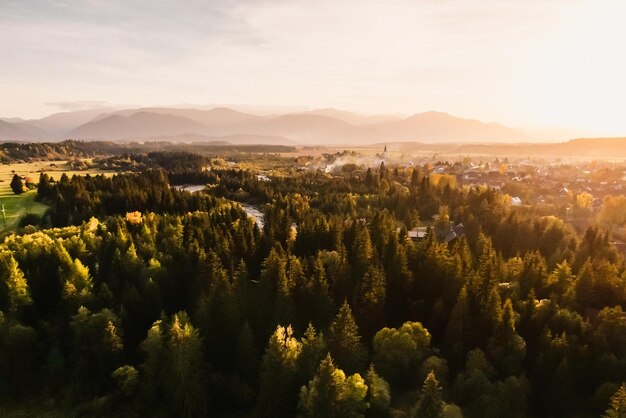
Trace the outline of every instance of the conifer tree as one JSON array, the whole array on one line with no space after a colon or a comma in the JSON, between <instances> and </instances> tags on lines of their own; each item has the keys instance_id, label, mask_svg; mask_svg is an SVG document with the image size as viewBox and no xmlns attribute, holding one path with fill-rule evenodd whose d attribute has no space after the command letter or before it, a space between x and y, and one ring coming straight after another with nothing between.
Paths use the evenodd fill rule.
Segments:
<instances>
[{"instance_id":1,"label":"conifer tree","mask_svg":"<svg viewBox=\"0 0 626 418\"><path fill-rule=\"evenodd\" d=\"M351 264L354 270L355 277L359 279L363 276L369 267L373 254L373 247L371 241L370 234L364 222L357 221L355 227L355 235L351 253Z\"/></svg>"},{"instance_id":2,"label":"conifer tree","mask_svg":"<svg viewBox=\"0 0 626 418\"><path fill-rule=\"evenodd\" d=\"M379 418L388 417L390 413L391 392L389 385L382 377L377 374L373 364L371 364L368 370L365 378L365 382L368 388L367 402L370 405L366 415L373 418Z\"/></svg>"},{"instance_id":3,"label":"conifer tree","mask_svg":"<svg viewBox=\"0 0 626 418\"><path fill-rule=\"evenodd\" d=\"M488 351L492 358L496 367L500 372L503 377L518 374L521 370L522 366L522 362L526 353L526 345L523 339L517 333L515 327L515 313L513 309L511 300L508 298L504 305L501 318L488 345Z\"/></svg>"},{"instance_id":4,"label":"conifer tree","mask_svg":"<svg viewBox=\"0 0 626 418\"><path fill-rule=\"evenodd\" d=\"M366 340L370 340L378 330L384 326L385 320L386 282L384 272L377 268L371 266L366 273L361 281L357 299L357 317L363 334Z\"/></svg>"},{"instance_id":5,"label":"conifer tree","mask_svg":"<svg viewBox=\"0 0 626 418\"><path fill-rule=\"evenodd\" d=\"M32 301L28 284L25 277L13 255L7 252L0 253L0 310L15 312L20 307L31 303Z\"/></svg>"},{"instance_id":6,"label":"conifer tree","mask_svg":"<svg viewBox=\"0 0 626 418\"><path fill-rule=\"evenodd\" d=\"M299 379L305 382L311 379L328 350L327 349L327 343L322 332L318 333L310 322L301 340L302 350L299 360L298 368L301 376L305 379Z\"/></svg>"},{"instance_id":7,"label":"conifer tree","mask_svg":"<svg viewBox=\"0 0 626 418\"><path fill-rule=\"evenodd\" d=\"M356 372L362 367L366 352L364 347L361 342L361 338L359 334L357 325L352 314L352 311L347 302L344 302L330 328L328 340L329 348L331 355L336 359L338 366L350 373Z\"/></svg>"},{"instance_id":8,"label":"conifer tree","mask_svg":"<svg viewBox=\"0 0 626 418\"><path fill-rule=\"evenodd\" d=\"M363 417L367 406L365 399L368 389L363 379L357 374L347 377L341 369L336 368L330 355L329 353L322 361L315 376L307 385L301 388L298 408L302 417L323 417L334 418L347 417L354 418Z\"/></svg>"},{"instance_id":9,"label":"conifer tree","mask_svg":"<svg viewBox=\"0 0 626 418\"><path fill-rule=\"evenodd\" d=\"M610 404L609 408L605 411L604 418L626 418L626 385L622 384L615 394L611 397Z\"/></svg>"},{"instance_id":10,"label":"conifer tree","mask_svg":"<svg viewBox=\"0 0 626 418\"><path fill-rule=\"evenodd\" d=\"M293 416L295 411L298 388L296 383L297 373L297 363L302 350L302 345L293 335L293 331L290 325L286 328L279 325L271 337L261 363L258 414L264 417L286 417Z\"/></svg>"},{"instance_id":11,"label":"conifer tree","mask_svg":"<svg viewBox=\"0 0 626 418\"><path fill-rule=\"evenodd\" d=\"M173 315L170 327L167 332L166 371L164 386L165 393L174 414L186 417L203 416L206 410L205 368L201 350L202 344L198 332L190 323L186 313L182 312Z\"/></svg>"},{"instance_id":12,"label":"conifer tree","mask_svg":"<svg viewBox=\"0 0 626 418\"><path fill-rule=\"evenodd\" d=\"M14 175L10 184L10 186L12 190L15 194L21 194L25 191L25 187L21 178L18 174L14 174Z\"/></svg>"},{"instance_id":13,"label":"conifer tree","mask_svg":"<svg viewBox=\"0 0 626 418\"><path fill-rule=\"evenodd\" d=\"M431 371L424 382L419 400L413 415L414 418L439 418L443 417L443 411L444 403L442 399L442 390L436 378L435 374Z\"/></svg>"}]
</instances>

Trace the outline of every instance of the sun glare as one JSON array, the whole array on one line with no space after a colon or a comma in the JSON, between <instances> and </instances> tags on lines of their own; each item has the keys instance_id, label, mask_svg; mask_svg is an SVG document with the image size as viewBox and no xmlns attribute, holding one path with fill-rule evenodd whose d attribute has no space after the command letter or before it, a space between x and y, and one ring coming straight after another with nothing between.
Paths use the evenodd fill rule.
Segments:
<instances>
[{"instance_id":1,"label":"sun glare","mask_svg":"<svg viewBox=\"0 0 626 418\"><path fill-rule=\"evenodd\" d=\"M614 1L600 4L589 2L572 9L571 16L553 29L551 36L544 40L528 56L525 64L520 67L515 94L520 105L525 107L529 119L540 121L545 124L568 126L574 128L591 129L611 135L618 134L625 115L623 101L626 94L624 79L626 72L626 55L622 54L623 43L626 38L626 29L622 17L626 11L626 2Z\"/></svg>"}]
</instances>

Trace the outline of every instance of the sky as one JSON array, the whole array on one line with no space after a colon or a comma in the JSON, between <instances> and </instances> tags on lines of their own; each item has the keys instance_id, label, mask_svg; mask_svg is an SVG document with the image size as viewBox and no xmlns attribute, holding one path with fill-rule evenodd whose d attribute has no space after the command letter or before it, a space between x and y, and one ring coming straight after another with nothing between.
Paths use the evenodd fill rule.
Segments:
<instances>
[{"instance_id":1,"label":"sky","mask_svg":"<svg viewBox=\"0 0 626 418\"><path fill-rule=\"evenodd\" d=\"M385 113L412 114L432 110L518 127L557 127L609 135L626 135L626 56L623 45L626 35L626 2L619 0L304 0L177 0L0 0L0 116L34 118L60 111L113 104L119 106L237 104L308 108L332 107L370 114Z\"/></svg>"}]
</instances>

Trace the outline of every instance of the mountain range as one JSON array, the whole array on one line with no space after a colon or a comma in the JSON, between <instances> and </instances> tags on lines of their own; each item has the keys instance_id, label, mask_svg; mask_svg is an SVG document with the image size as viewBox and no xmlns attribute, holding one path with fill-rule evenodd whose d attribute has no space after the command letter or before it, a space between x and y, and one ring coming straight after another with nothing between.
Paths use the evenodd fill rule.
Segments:
<instances>
[{"instance_id":1,"label":"mountain range","mask_svg":"<svg viewBox=\"0 0 626 418\"><path fill-rule=\"evenodd\" d=\"M0 141L24 141L76 139L89 140L177 140L186 142L225 141L238 144L251 143L290 145L350 145L370 143L380 141L417 141L425 143L461 143L528 142L534 140L524 132L495 123L484 123L477 120L461 118L444 113L434 111L416 114L407 118L394 115L363 115L335 109L321 109L297 113L264 116L241 112L229 108L219 107L208 110L158 107L116 110L110 109L100 109L58 113L39 119L0 118Z\"/></svg>"}]
</instances>

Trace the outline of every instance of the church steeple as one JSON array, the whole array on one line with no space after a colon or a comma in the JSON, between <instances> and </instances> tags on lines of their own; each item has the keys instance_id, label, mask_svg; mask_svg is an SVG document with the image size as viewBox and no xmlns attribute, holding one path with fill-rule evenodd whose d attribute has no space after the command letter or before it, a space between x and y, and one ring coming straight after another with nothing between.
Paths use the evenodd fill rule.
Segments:
<instances>
[{"instance_id":1,"label":"church steeple","mask_svg":"<svg viewBox=\"0 0 626 418\"><path fill-rule=\"evenodd\" d=\"M387 158L387 146L385 143L384 150L384 151L382 155L382 158L386 160Z\"/></svg>"}]
</instances>

